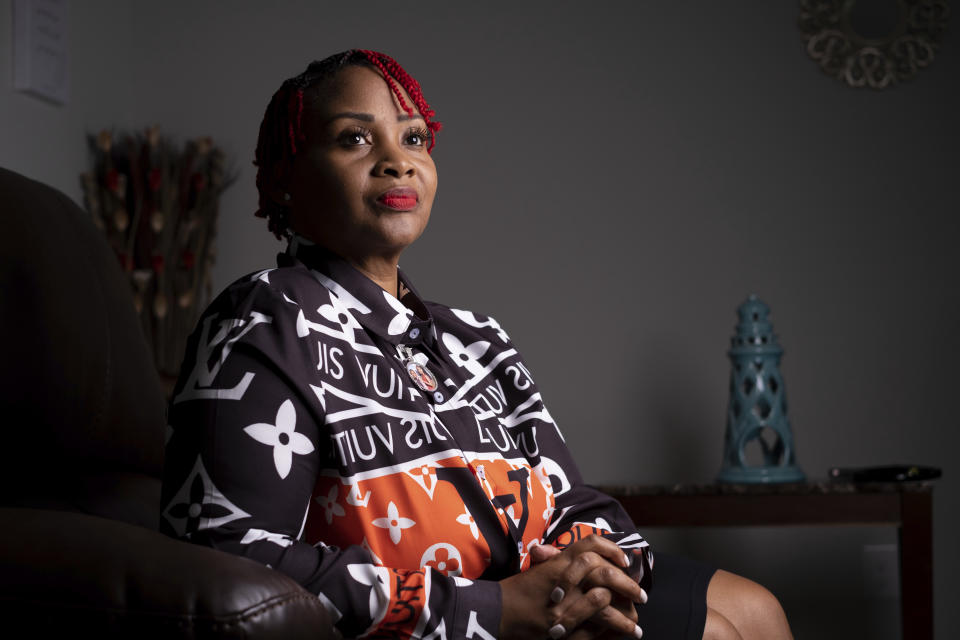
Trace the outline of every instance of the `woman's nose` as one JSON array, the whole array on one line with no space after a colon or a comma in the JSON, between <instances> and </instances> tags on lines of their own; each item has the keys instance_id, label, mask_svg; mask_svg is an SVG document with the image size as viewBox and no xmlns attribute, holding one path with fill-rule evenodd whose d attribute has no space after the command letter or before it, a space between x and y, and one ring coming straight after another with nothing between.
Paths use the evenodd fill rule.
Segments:
<instances>
[{"instance_id":1,"label":"woman's nose","mask_svg":"<svg viewBox=\"0 0 960 640\"><path fill-rule=\"evenodd\" d=\"M413 176L415 172L414 164L398 149L392 148L386 148L381 152L381 156L374 167L374 174L381 176L390 176L395 178Z\"/></svg>"}]
</instances>

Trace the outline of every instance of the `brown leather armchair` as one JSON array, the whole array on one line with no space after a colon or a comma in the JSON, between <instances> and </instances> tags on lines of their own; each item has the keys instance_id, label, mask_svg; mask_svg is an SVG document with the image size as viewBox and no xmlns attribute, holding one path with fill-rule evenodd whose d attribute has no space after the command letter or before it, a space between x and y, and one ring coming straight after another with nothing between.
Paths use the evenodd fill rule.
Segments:
<instances>
[{"instance_id":1,"label":"brown leather armchair","mask_svg":"<svg viewBox=\"0 0 960 640\"><path fill-rule=\"evenodd\" d=\"M2 430L0 436L0 608L5 638L12 628L30 632L30 637L43 637L51 632L114 637L332 638L332 628L319 600L286 576L249 560L164 537L157 530L166 409L162 391L132 306L132 296L117 261L89 216L59 191L0 168L0 321L2 381Z\"/></svg>"}]
</instances>

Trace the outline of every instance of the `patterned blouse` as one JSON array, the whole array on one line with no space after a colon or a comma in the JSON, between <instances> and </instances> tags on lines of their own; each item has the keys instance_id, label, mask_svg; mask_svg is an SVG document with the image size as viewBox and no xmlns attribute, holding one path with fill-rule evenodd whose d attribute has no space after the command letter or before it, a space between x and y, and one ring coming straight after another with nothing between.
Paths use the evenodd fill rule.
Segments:
<instances>
[{"instance_id":1,"label":"patterned blouse","mask_svg":"<svg viewBox=\"0 0 960 640\"><path fill-rule=\"evenodd\" d=\"M635 553L631 574L649 589L653 556L618 503L584 483L525 363L495 319L421 300L402 272L399 301L338 257L295 237L277 267L242 278L227 288L206 310L189 342L170 410L162 500L161 528L168 534L257 560L292 577L321 600L344 636L496 638L501 608L500 579L528 568L530 546L543 543L562 548L591 533L602 534Z\"/></svg>"}]
</instances>

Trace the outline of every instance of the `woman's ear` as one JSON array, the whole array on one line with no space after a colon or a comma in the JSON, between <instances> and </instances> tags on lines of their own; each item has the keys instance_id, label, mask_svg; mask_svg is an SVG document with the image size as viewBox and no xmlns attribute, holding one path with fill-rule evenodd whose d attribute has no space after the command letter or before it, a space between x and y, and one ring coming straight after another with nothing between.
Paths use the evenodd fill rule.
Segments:
<instances>
[{"instance_id":1,"label":"woman's ear","mask_svg":"<svg viewBox=\"0 0 960 640\"><path fill-rule=\"evenodd\" d=\"M274 183L274 185L269 189L268 194L269 199L275 204L281 207L289 207L292 203L292 197L286 185L281 183Z\"/></svg>"},{"instance_id":2,"label":"woman's ear","mask_svg":"<svg viewBox=\"0 0 960 640\"><path fill-rule=\"evenodd\" d=\"M292 203L292 197L290 193L282 189L271 192L270 197L273 202L279 206L284 207L289 207Z\"/></svg>"},{"instance_id":3,"label":"woman's ear","mask_svg":"<svg viewBox=\"0 0 960 640\"><path fill-rule=\"evenodd\" d=\"M289 207L292 202L292 197L290 188L291 176L291 167L288 162L282 162L274 165L271 175L270 183L267 191L269 199L278 206L283 207Z\"/></svg>"}]
</instances>

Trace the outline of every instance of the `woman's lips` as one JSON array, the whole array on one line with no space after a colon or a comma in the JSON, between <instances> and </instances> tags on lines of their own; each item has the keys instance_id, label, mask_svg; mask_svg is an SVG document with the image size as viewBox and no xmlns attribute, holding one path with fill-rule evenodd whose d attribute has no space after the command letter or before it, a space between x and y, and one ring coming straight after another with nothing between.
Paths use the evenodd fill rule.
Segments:
<instances>
[{"instance_id":1,"label":"woman's lips","mask_svg":"<svg viewBox=\"0 0 960 640\"><path fill-rule=\"evenodd\" d=\"M408 188L397 188L386 191L377 198L378 202L391 209L404 211L414 209L418 203L418 194L414 189Z\"/></svg>"}]
</instances>

